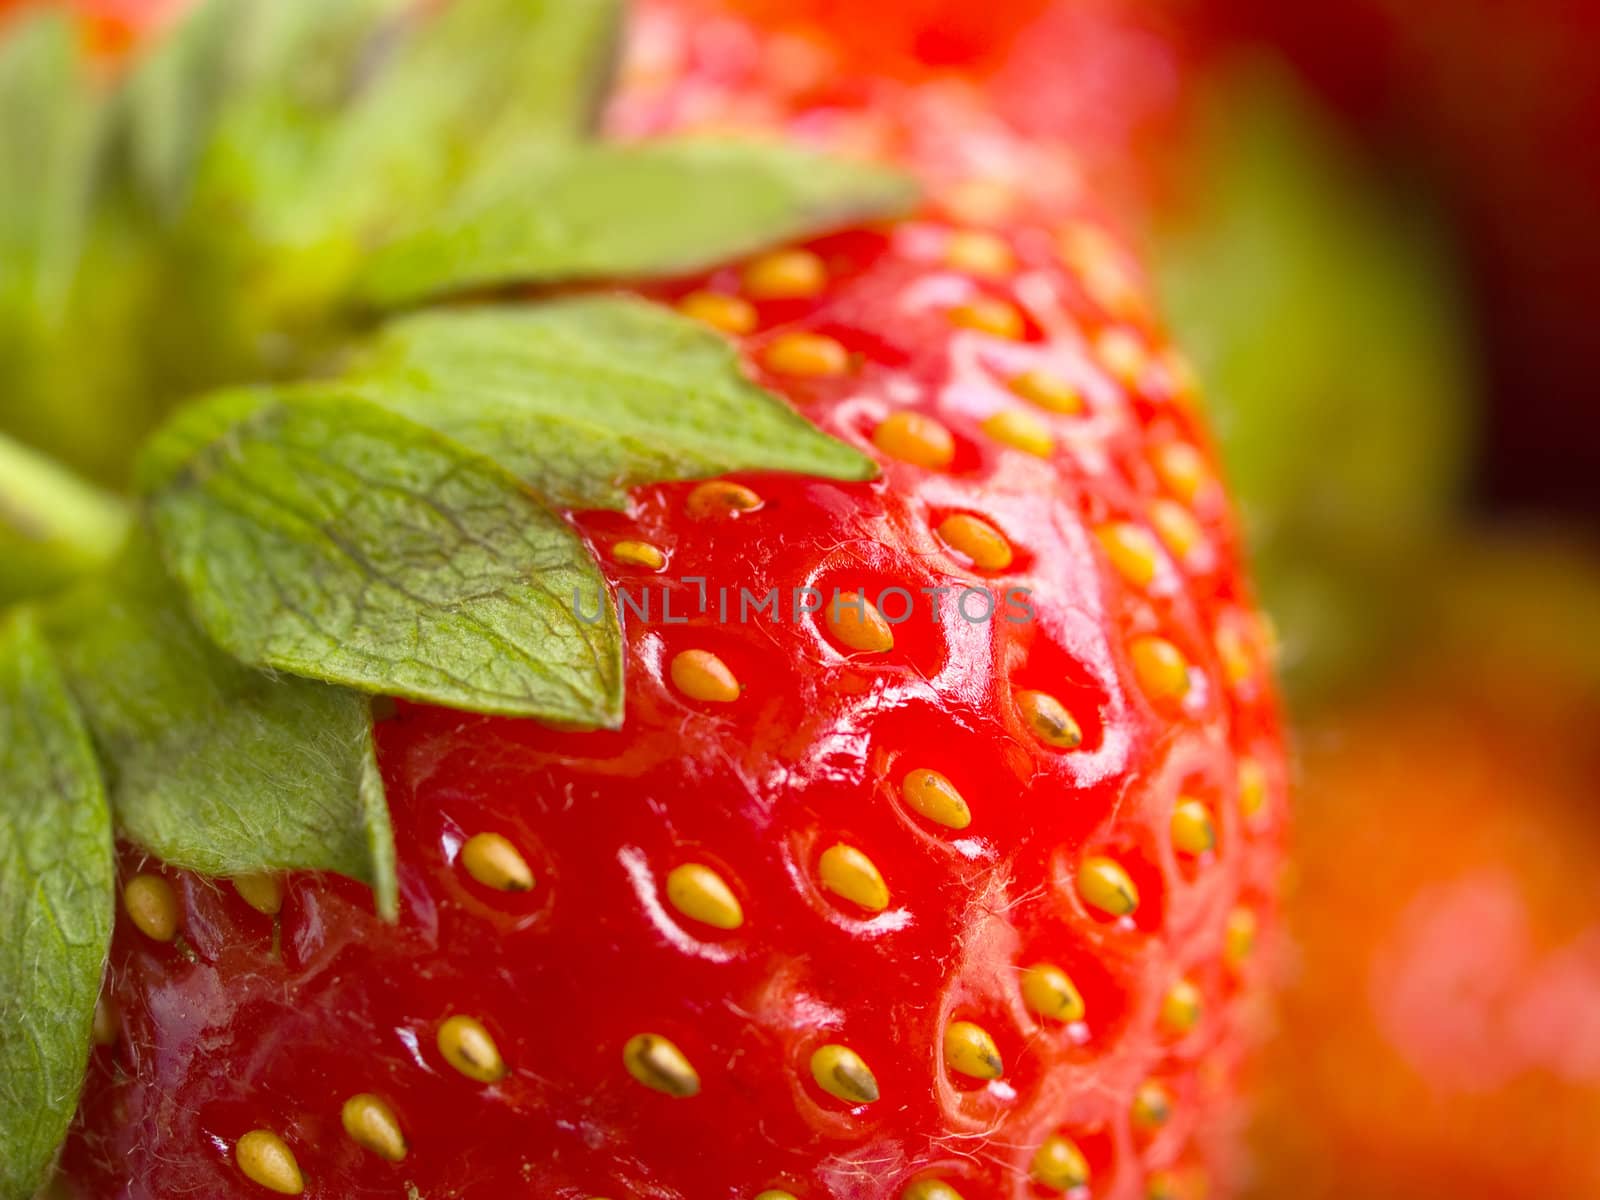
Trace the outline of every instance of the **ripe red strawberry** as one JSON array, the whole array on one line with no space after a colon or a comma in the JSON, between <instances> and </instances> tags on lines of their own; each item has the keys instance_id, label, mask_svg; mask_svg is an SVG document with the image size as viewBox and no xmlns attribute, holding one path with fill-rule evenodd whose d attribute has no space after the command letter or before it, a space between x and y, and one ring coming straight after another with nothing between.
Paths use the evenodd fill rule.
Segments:
<instances>
[{"instance_id":1,"label":"ripe red strawberry","mask_svg":"<svg viewBox=\"0 0 1600 1200\"><path fill-rule=\"evenodd\" d=\"M360 885L312 873L216 881L166 867L126 844L101 1040L63 1164L68 1187L96 1200L187 1195L675 1197L955 1200L1066 1194L1108 1200L1197 1195L1230 1169L1230 1103L1262 966L1251 945L1272 928L1286 785L1266 644L1191 383L1146 303L1135 265L1056 148L1028 145L964 95L889 86L830 108L764 81L772 48L750 31L677 28L662 10L645 25L614 125L631 136L682 126L754 127L896 154L929 181L923 211L750 257L643 293L733 337L749 372L821 430L873 457L882 473L856 484L775 472L635 488L624 510L569 513L615 590L625 622L625 722L591 732L402 703L376 729L399 866L400 919L385 925Z\"/></svg>"}]
</instances>

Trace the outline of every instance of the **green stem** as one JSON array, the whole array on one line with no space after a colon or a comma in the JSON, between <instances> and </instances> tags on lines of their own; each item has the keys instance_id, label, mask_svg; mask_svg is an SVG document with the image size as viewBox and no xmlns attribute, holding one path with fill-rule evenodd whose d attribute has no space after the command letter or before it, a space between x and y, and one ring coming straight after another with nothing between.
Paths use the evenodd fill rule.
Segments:
<instances>
[{"instance_id":1,"label":"green stem","mask_svg":"<svg viewBox=\"0 0 1600 1200\"><path fill-rule=\"evenodd\" d=\"M48 593L106 565L124 541L132 515L126 503L88 484L51 459L0 434L0 603Z\"/></svg>"}]
</instances>

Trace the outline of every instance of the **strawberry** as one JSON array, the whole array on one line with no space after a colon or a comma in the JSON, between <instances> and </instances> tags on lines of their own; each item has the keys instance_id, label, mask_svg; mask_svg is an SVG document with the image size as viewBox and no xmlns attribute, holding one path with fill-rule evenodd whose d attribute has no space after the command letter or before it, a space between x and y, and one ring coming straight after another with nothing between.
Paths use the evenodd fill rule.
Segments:
<instances>
[{"instance_id":1,"label":"strawberry","mask_svg":"<svg viewBox=\"0 0 1600 1200\"><path fill-rule=\"evenodd\" d=\"M659 6L639 24L611 124L632 149L569 149L519 165L510 226L492 188L355 262L318 242L309 277L249 241L280 232L269 207L245 239L210 225L188 234L269 280L227 312L275 350L304 328L351 345L296 384L214 392L158 430L136 469L144 521L110 580L38 606L65 688L34 665L23 684L74 699L106 770L118 826L116 919L83 1098L61 1161L67 1190L99 1199L180 1195L754 1197L1196 1196L1230 1171L1230 1103L1273 928L1286 784L1268 648L1196 396L1143 291L1138 269L1059 148L1018 138L969 94L888 84L819 104L819 81L780 88L759 30L701 26ZM921 205L867 169L807 158L791 168L656 141L686 127L757 131L893 157L924 180ZM124 696L177 669L205 671L214 697L175 739ZM339 304L312 326L312 283L371 310L460 299L364 333ZM335 829L283 797L350 770ZM362 733L317 739L374 693L371 755L350 754ZM248 789L261 772L274 783L242 822L207 789ZM499 406L554 379L558 402L501 419ZM565 236L539 243L528 179L539 185ZM641 211L626 185L643 162L650 191ZM125 665L165 637L182 649ZM597 209L628 226L583 226Z\"/></svg>"},{"instance_id":2,"label":"strawberry","mask_svg":"<svg viewBox=\"0 0 1600 1200\"><path fill-rule=\"evenodd\" d=\"M1429 630L1387 677L1303 725L1303 780L1297 792L1297 881L1285 911L1299 966L1283 992L1280 1027L1265 1059L1253 1139L1258 1165L1250 1195L1384 1198L1444 1194L1476 1200L1590 1196L1600 1184L1592 1134L1600 1114L1600 902L1592 865L1600 843L1593 802L1600 766L1589 732L1600 709L1600 661L1583 638L1600 590L1592 558L1524 534L1521 543L1454 543L1436 569Z\"/></svg>"}]
</instances>

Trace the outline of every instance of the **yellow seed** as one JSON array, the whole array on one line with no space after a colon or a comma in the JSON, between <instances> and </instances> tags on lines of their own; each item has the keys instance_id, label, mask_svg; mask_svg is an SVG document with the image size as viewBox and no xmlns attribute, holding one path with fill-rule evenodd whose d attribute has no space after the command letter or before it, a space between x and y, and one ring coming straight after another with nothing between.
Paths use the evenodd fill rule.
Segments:
<instances>
[{"instance_id":1,"label":"yellow seed","mask_svg":"<svg viewBox=\"0 0 1600 1200\"><path fill-rule=\"evenodd\" d=\"M783 334L772 341L763 352L762 360L769 370L779 374L802 377L835 377L844 374L849 368L849 354L842 344L828 336L796 331Z\"/></svg>"},{"instance_id":2,"label":"yellow seed","mask_svg":"<svg viewBox=\"0 0 1600 1200\"><path fill-rule=\"evenodd\" d=\"M980 1026L972 1022L956 1021L947 1026L943 1041L944 1061L949 1070L980 1080L999 1079L1003 1074L1003 1064L999 1051L990 1034Z\"/></svg>"},{"instance_id":3,"label":"yellow seed","mask_svg":"<svg viewBox=\"0 0 1600 1200\"><path fill-rule=\"evenodd\" d=\"M822 854L819 863L819 874L824 887L835 894L873 912L881 911L888 907L890 896L884 879L870 858L857 848L841 843L831 847Z\"/></svg>"},{"instance_id":4,"label":"yellow seed","mask_svg":"<svg viewBox=\"0 0 1600 1200\"><path fill-rule=\"evenodd\" d=\"M436 1039L439 1052L449 1064L466 1077L487 1084L495 1083L505 1076L507 1069L496 1044L487 1029L478 1021L470 1017L458 1015L449 1018L440 1025Z\"/></svg>"},{"instance_id":5,"label":"yellow seed","mask_svg":"<svg viewBox=\"0 0 1600 1200\"><path fill-rule=\"evenodd\" d=\"M1199 855L1210 851L1216 844L1216 834L1211 812L1203 802L1192 797L1180 797L1174 807L1170 826L1171 838L1175 848L1181 853L1189 855Z\"/></svg>"},{"instance_id":6,"label":"yellow seed","mask_svg":"<svg viewBox=\"0 0 1600 1200\"><path fill-rule=\"evenodd\" d=\"M1172 1104L1171 1095L1163 1085L1153 1080L1147 1080L1136 1089L1131 1108L1131 1119L1136 1128L1147 1130L1153 1130L1165 1124L1171 1118Z\"/></svg>"},{"instance_id":7,"label":"yellow seed","mask_svg":"<svg viewBox=\"0 0 1600 1200\"><path fill-rule=\"evenodd\" d=\"M798 1200L793 1194L783 1189L766 1189L756 1195L753 1200Z\"/></svg>"},{"instance_id":8,"label":"yellow seed","mask_svg":"<svg viewBox=\"0 0 1600 1200\"><path fill-rule=\"evenodd\" d=\"M1148 362L1146 351L1136 334L1129 330L1113 327L1101 334L1096 343L1096 350L1101 361L1114 378L1128 387L1134 387L1140 382Z\"/></svg>"},{"instance_id":9,"label":"yellow seed","mask_svg":"<svg viewBox=\"0 0 1600 1200\"><path fill-rule=\"evenodd\" d=\"M1016 259L1011 247L1004 239L992 233L976 230L956 230L950 235L945 248L945 262L952 268L975 275L995 278L1010 274L1016 268Z\"/></svg>"},{"instance_id":10,"label":"yellow seed","mask_svg":"<svg viewBox=\"0 0 1600 1200\"><path fill-rule=\"evenodd\" d=\"M301 1195L304 1190L304 1179L294 1155L282 1138L272 1131L257 1128L239 1137L234 1150L235 1160L242 1173L253 1182L275 1193L287 1195Z\"/></svg>"},{"instance_id":11,"label":"yellow seed","mask_svg":"<svg viewBox=\"0 0 1600 1200\"><path fill-rule=\"evenodd\" d=\"M953 324L997 337L1012 340L1021 340L1026 330L1021 312L1010 302L991 297L979 296L950 310L949 317Z\"/></svg>"},{"instance_id":12,"label":"yellow seed","mask_svg":"<svg viewBox=\"0 0 1600 1200\"><path fill-rule=\"evenodd\" d=\"M1014 552L1006 538L991 524L979 518L965 514L954 514L942 520L937 530L940 537L956 551L966 556L978 569L988 571L1001 571L1010 567L1014 560Z\"/></svg>"},{"instance_id":13,"label":"yellow seed","mask_svg":"<svg viewBox=\"0 0 1600 1200\"><path fill-rule=\"evenodd\" d=\"M1063 231L1060 246L1063 257L1081 279L1085 290L1094 301L1113 316L1126 319L1139 315L1144 307L1137 280L1116 240L1105 230L1086 223L1075 223Z\"/></svg>"},{"instance_id":14,"label":"yellow seed","mask_svg":"<svg viewBox=\"0 0 1600 1200\"><path fill-rule=\"evenodd\" d=\"M1051 412L1068 415L1078 415L1084 411L1085 405L1079 392L1067 381L1044 370L1034 369L1009 379L1008 386L1013 393L1035 405Z\"/></svg>"},{"instance_id":15,"label":"yellow seed","mask_svg":"<svg viewBox=\"0 0 1600 1200\"><path fill-rule=\"evenodd\" d=\"M1076 1143L1066 1136L1054 1135L1044 1141L1034 1155L1031 1165L1031 1175L1036 1182L1049 1189L1064 1192L1085 1186L1090 1178L1088 1163Z\"/></svg>"},{"instance_id":16,"label":"yellow seed","mask_svg":"<svg viewBox=\"0 0 1600 1200\"><path fill-rule=\"evenodd\" d=\"M121 1027L120 1013L116 1005L103 994L97 1000L93 1015L91 1032L93 1042L97 1045L105 1046L115 1043L119 1036Z\"/></svg>"},{"instance_id":17,"label":"yellow seed","mask_svg":"<svg viewBox=\"0 0 1600 1200\"><path fill-rule=\"evenodd\" d=\"M1270 613L1258 612L1256 618L1260 653L1266 662L1278 662L1282 649L1280 633L1276 623Z\"/></svg>"},{"instance_id":18,"label":"yellow seed","mask_svg":"<svg viewBox=\"0 0 1600 1200\"><path fill-rule=\"evenodd\" d=\"M829 1044L821 1047L811 1055L810 1066L814 1080L824 1091L850 1104L862 1104L876 1101L880 1094L874 1075L857 1053L843 1045Z\"/></svg>"},{"instance_id":19,"label":"yellow seed","mask_svg":"<svg viewBox=\"0 0 1600 1200\"><path fill-rule=\"evenodd\" d=\"M707 291L695 291L683 297L678 303L678 309L685 315L720 331L735 335L749 334L757 327L758 319L754 307L742 297Z\"/></svg>"},{"instance_id":20,"label":"yellow seed","mask_svg":"<svg viewBox=\"0 0 1600 1200\"><path fill-rule=\"evenodd\" d=\"M909 772L902 783L902 796L906 804L924 818L946 827L959 830L967 828L971 822L971 813L968 804L948 778L939 772L926 768L918 768Z\"/></svg>"},{"instance_id":21,"label":"yellow seed","mask_svg":"<svg viewBox=\"0 0 1600 1200\"><path fill-rule=\"evenodd\" d=\"M485 887L507 892L526 892L534 886L533 874L525 858L507 838L495 833L477 833L467 840L460 850L460 861L470 876Z\"/></svg>"},{"instance_id":22,"label":"yellow seed","mask_svg":"<svg viewBox=\"0 0 1600 1200\"><path fill-rule=\"evenodd\" d=\"M988 417L982 424L983 431L994 439L1014 448L1039 457L1049 457L1054 449L1054 440L1047 426L1033 414L1020 410L1005 410Z\"/></svg>"},{"instance_id":23,"label":"yellow seed","mask_svg":"<svg viewBox=\"0 0 1600 1200\"><path fill-rule=\"evenodd\" d=\"M283 903L283 890L279 878L274 874L262 872L235 876L231 881L236 892L250 906L265 915L274 916L281 911Z\"/></svg>"},{"instance_id":24,"label":"yellow seed","mask_svg":"<svg viewBox=\"0 0 1600 1200\"><path fill-rule=\"evenodd\" d=\"M905 462L931 469L947 468L954 458L955 444L950 431L939 421L920 413L901 411L886 417L874 431L873 442L884 453Z\"/></svg>"},{"instance_id":25,"label":"yellow seed","mask_svg":"<svg viewBox=\"0 0 1600 1200\"><path fill-rule=\"evenodd\" d=\"M408 1145L393 1110L379 1097L366 1093L350 1096L342 1107L341 1118L343 1126L348 1136L359 1145L390 1162L401 1162L407 1155Z\"/></svg>"},{"instance_id":26,"label":"yellow seed","mask_svg":"<svg viewBox=\"0 0 1600 1200\"><path fill-rule=\"evenodd\" d=\"M964 1200L963 1196L953 1186L942 1180L931 1179L914 1182L901 1193L900 1200Z\"/></svg>"},{"instance_id":27,"label":"yellow seed","mask_svg":"<svg viewBox=\"0 0 1600 1200\"><path fill-rule=\"evenodd\" d=\"M708 702L727 703L737 700L741 692L740 684L725 663L714 654L703 650L686 650L675 655L670 664L670 676L678 690L692 699Z\"/></svg>"},{"instance_id":28,"label":"yellow seed","mask_svg":"<svg viewBox=\"0 0 1600 1200\"><path fill-rule=\"evenodd\" d=\"M746 265L742 273L743 287L749 295L757 299L793 299L814 297L823 291L828 282L828 272L821 258L812 251L803 249L786 249L762 255Z\"/></svg>"},{"instance_id":29,"label":"yellow seed","mask_svg":"<svg viewBox=\"0 0 1600 1200\"><path fill-rule=\"evenodd\" d=\"M1100 527L1095 533L1112 565L1127 583L1137 588L1145 588L1154 580L1159 562L1159 549L1153 536L1143 527L1128 522L1117 522Z\"/></svg>"},{"instance_id":30,"label":"yellow seed","mask_svg":"<svg viewBox=\"0 0 1600 1200\"><path fill-rule=\"evenodd\" d=\"M864 596L854 592L843 592L834 596L825 610L825 624L832 637L847 648L864 653L882 653L894 648L894 637L891 627L876 607Z\"/></svg>"},{"instance_id":31,"label":"yellow seed","mask_svg":"<svg viewBox=\"0 0 1600 1200\"><path fill-rule=\"evenodd\" d=\"M1239 906L1231 912L1226 922L1224 944L1224 959L1229 966L1236 969L1243 965L1253 952L1259 923L1253 911Z\"/></svg>"},{"instance_id":32,"label":"yellow seed","mask_svg":"<svg viewBox=\"0 0 1600 1200\"><path fill-rule=\"evenodd\" d=\"M1198 374L1189 358L1174 347L1166 350L1161 356L1161 360L1170 381L1175 397L1185 406L1191 406L1199 398L1200 382Z\"/></svg>"},{"instance_id":33,"label":"yellow seed","mask_svg":"<svg viewBox=\"0 0 1600 1200\"><path fill-rule=\"evenodd\" d=\"M1161 446L1154 454L1154 465L1162 481L1175 496L1187 504L1192 504L1210 479L1210 473L1204 457L1196 447L1187 443L1174 441Z\"/></svg>"},{"instance_id":34,"label":"yellow seed","mask_svg":"<svg viewBox=\"0 0 1600 1200\"><path fill-rule=\"evenodd\" d=\"M1170 703L1181 701L1187 694L1189 689L1189 662L1171 642L1159 637L1148 636L1135 639L1129 648L1135 674L1142 689L1153 702Z\"/></svg>"},{"instance_id":35,"label":"yellow seed","mask_svg":"<svg viewBox=\"0 0 1600 1200\"><path fill-rule=\"evenodd\" d=\"M1087 905L1114 917L1128 916L1136 911L1140 901L1138 891L1131 878L1121 866L1108 858L1096 856L1086 859L1080 866L1077 877L1078 891Z\"/></svg>"},{"instance_id":36,"label":"yellow seed","mask_svg":"<svg viewBox=\"0 0 1600 1200\"><path fill-rule=\"evenodd\" d=\"M692 489L685 501L685 509L690 518L705 519L729 516L758 509L762 503L761 497L751 489L743 485L724 480L713 480L698 485Z\"/></svg>"},{"instance_id":37,"label":"yellow seed","mask_svg":"<svg viewBox=\"0 0 1600 1200\"><path fill-rule=\"evenodd\" d=\"M1215 638L1215 644L1224 677L1231 686L1237 688L1247 683L1254 676L1254 662L1248 639L1236 626L1228 625L1218 631Z\"/></svg>"},{"instance_id":38,"label":"yellow seed","mask_svg":"<svg viewBox=\"0 0 1600 1200\"><path fill-rule=\"evenodd\" d=\"M1025 722L1040 741L1055 748L1072 749L1080 745L1083 739L1080 726L1059 700L1049 694L1037 691L1025 690L1016 694L1016 702Z\"/></svg>"},{"instance_id":39,"label":"yellow seed","mask_svg":"<svg viewBox=\"0 0 1600 1200\"><path fill-rule=\"evenodd\" d=\"M1146 1200L1178 1200L1180 1193L1180 1184L1176 1173L1162 1170L1151 1173L1146 1182L1145 1195Z\"/></svg>"},{"instance_id":40,"label":"yellow seed","mask_svg":"<svg viewBox=\"0 0 1600 1200\"><path fill-rule=\"evenodd\" d=\"M665 563L665 556L658 547L648 542L625 540L614 544L611 551L613 559L620 563L644 567L651 570L659 570Z\"/></svg>"},{"instance_id":41,"label":"yellow seed","mask_svg":"<svg viewBox=\"0 0 1600 1200\"><path fill-rule=\"evenodd\" d=\"M709 867L699 863L686 863L674 868L667 876L666 892L669 902L680 912L689 918L723 930L732 930L741 926L744 919L742 908L736 896L721 876Z\"/></svg>"},{"instance_id":42,"label":"yellow seed","mask_svg":"<svg viewBox=\"0 0 1600 1200\"><path fill-rule=\"evenodd\" d=\"M693 1097L699 1092L701 1084L698 1074L680 1049L668 1039L657 1034L645 1033L632 1037L625 1046L623 1056L626 1069L633 1078L648 1088L675 1098Z\"/></svg>"},{"instance_id":43,"label":"yellow seed","mask_svg":"<svg viewBox=\"0 0 1600 1200\"><path fill-rule=\"evenodd\" d=\"M1239 805L1241 813L1247 817L1253 817L1264 809L1267 796L1267 785L1265 772L1259 763L1253 758L1244 758L1239 762L1238 773Z\"/></svg>"},{"instance_id":44,"label":"yellow seed","mask_svg":"<svg viewBox=\"0 0 1600 1200\"><path fill-rule=\"evenodd\" d=\"M1068 1023L1084 1020L1086 1007L1080 992L1067 974L1057 966L1046 963L1031 967L1023 973L1021 983L1023 998L1029 1009L1040 1017Z\"/></svg>"},{"instance_id":45,"label":"yellow seed","mask_svg":"<svg viewBox=\"0 0 1600 1200\"><path fill-rule=\"evenodd\" d=\"M1015 213L1017 196L1013 189L997 179L987 178L971 178L956 184L941 198L945 208L958 219L977 224L983 223L994 224L1004 221Z\"/></svg>"},{"instance_id":46,"label":"yellow seed","mask_svg":"<svg viewBox=\"0 0 1600 1200\"><path fill-rule=\"evenodd\" d=\"M124 908L137 929L152 939L161 942L171 942L176 937L179 918L178 903L171 885L160 876L144 872L133 877L124 888L123 897Z\"/></svg>"},{"instance_id":47,"label":"yellow seed","mask_svg":"<svg viewBox=\"0 0 1600 1200\"><path fill-rule=\"evenodd\" d=\"M1198 987L1187 979L1180 979L1172 985L1164 997L1161 1012L1161 1023L1169 1032L1180 1035L1187 1034L1197 1025L1203 1012L1203 997Z\"/></svg>"},{"instance_id":48,"label":"yellow seed","mask_svg":"<svg viewBox=\"0 0 1600 1200\"><path fill-rule=\"evenodd\" d=\"M1203 544L1204 534L1197 520L1181 505L1171 500L1161 499L1152 503L1150 510L1151 522L1161 540L1180 562L1188 562Z\"/></svg>"}]
</instances>

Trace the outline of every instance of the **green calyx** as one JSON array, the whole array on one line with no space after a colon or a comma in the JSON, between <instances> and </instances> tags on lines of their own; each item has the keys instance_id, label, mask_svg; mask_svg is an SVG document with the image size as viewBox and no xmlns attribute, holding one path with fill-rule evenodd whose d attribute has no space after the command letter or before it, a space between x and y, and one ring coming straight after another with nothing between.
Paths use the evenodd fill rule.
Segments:
<instances>
[{"instance_id":1,"label":"green calyx","mask_svg":"<svg viewBox=\"0 0 1600 1200\"><path fill-rule=\"evenodd\" d=\"M370 884L382 915L397 915L394 845L374 753L372 697L392 696L591 729L622 722L622 632L598 566L565 512L625 505L630 487L761 469L864 481L872 461L821 433L748 378L725 339L669 309L611 291L528 297L526 288L673 277L771 245L907 210L916 188L896 172L763 144L684 140L625 146L593 141L622 19L616 0L204 0L119 77L84 61L66 18L49 14L12 24L0 41L0 382L0 605L0 749L0 922L0 1146L0 1200L27 1200L45 1178L74 1107L115 906L112 831L176 866L219 875L290 869L332 870ZM514 287L524 299L489 303L486 292Z\"/></svg>"}]
</instances>

